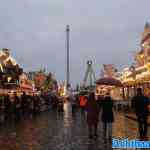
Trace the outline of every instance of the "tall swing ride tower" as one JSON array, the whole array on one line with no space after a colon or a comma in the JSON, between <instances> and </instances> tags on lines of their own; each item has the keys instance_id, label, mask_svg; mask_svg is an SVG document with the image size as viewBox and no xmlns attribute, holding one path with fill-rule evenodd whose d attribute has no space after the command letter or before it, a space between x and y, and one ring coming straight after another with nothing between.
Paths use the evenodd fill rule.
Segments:
<instances>
[{"instance_id":1,"label":"tall swing ride tower","mask_svg":"<svg viewBox=\"0 0 150 150\"><path fill-rule=\"evenodd\" d=\"M69 54L70 56L69 51L70 42L69 44L70 40L70 36L69 38L70 34L70 28L68 24L66 27L66 40L67 54L67 60L66 73L66 84L67 90L70 86L70 66L69 62L70 64L69 59Z\"/></svg>"}]
</instances>

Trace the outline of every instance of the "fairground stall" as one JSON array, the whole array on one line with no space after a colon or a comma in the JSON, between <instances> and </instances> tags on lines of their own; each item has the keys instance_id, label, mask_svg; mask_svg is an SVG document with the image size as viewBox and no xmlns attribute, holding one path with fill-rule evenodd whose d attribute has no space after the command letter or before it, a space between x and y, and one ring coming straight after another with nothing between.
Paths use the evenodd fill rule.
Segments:
<instances>
[{"instance_id":1,"label":"fairground stall","mask_svg":"<svg viewBox=\"0 0 150 150\"><path fill-rule=\"evenodd\" d=\"M109 92L111 96L114 100L123 100L123 84L118 80L114 78L106 77L102 78L100 78L100 79L96 81L96 95L98 96L102 96L102 97L104 96Z\"/></svg>"},{"instance_id":2,"label":"fairground stall","mask_svg":"<svg viewBox=\"0 0 150 150\"><path fill-rule=\"evenodd\" d=\"M19 95L23 92L26 92L27 94L31 93L30 94L34 92L33 86L29 80L28 79L25 73L23 73L23 69L19 66L15 59L10 55L10 50L6 48L2 48L4 49L0 50L0 95L11 94L15 92Z\"/></svg>"},{"instance_id":3,"label":"fairground stall","mask_svg":"<svg viewBox=\"0 0 150 150\"><path fill-rule=\"evenodd\" d=\"M127 71L123 73L122 79L123 85L124 83L125 98L128 99L132 98L135 94L136 96L136 89L140 87L141 88L142 88L145 95L150 97L150 65L149 63L147 64L143 65L145 66L135 68L135 71L133 72L129 70L125 70Z\"/></svg>"},{"instance_id":4,"label":"fairground stall","mask_svg":"<svg viewBox=\"0 0 150 150\"><path fill-rule=\"evenodd\" d=\"M125 98L128 99L132 98L136 93L136 89L139 87L141 87L143 90L144 94L150 97L150 24L148 23L146 23L144 30L143 34L142 32L142 37L140 45L140 51L139 49L136 53L135 51L134 61L135 59L134 64L127 68L126 68L122 71L122 75L120 78L120 79L123 83L124 84Z\"/></svg>"}]
</instances>

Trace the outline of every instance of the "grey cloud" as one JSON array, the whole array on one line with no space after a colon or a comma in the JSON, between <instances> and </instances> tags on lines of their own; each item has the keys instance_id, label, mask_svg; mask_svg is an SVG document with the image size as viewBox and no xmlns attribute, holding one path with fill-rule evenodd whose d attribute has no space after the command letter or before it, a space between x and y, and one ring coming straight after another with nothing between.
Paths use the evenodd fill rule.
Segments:
<instances>
[{"instance_id":1,"label":"grey cloud","mask_svg":"<svg viewBox=\"0 0 150 150\"><path fill-rule=\"evenodd\" d=\"M65 65L66 61L65 36L66 35L65 30L66 24L70 24L71 28L70 59L71 57L71 79L73 83L80 82L83 78L87 59L93 59L94 63L94 68L98 77L103 63L114 63L120 69L133 62L133 56L132 52L139 49L139 45L142 31L145 23L149 18L149 9L150 1L126 0L81 0L15 0L11 1L9 0L1 0L0 11L0 47L7 47L12 49L12 53L21 65L27 70L34 70L45 66L49 70L55 72L56 76L59 80L65 80Z\"/></svg>"}]
</instances>

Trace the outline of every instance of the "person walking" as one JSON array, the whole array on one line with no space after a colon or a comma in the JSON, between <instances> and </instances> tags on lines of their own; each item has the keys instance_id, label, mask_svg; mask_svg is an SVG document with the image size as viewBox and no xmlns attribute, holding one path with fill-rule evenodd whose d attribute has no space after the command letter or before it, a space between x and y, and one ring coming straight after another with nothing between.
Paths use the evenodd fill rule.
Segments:
<instances>
[{"instance_id":1,"label":"person walking","mask_svg":"<svg viewBox=\"0 0 150 150\"><path fill-rule=\"evenodd\" d=\"M89 137L90 139L94 137L93 136L97 137L98 136L97 132L99 113L99 108L97 103L95 99L95 95L93 91L92 94L91 92L88 98L86 106L87 116L87 121L89 133Z\"/></svg>"},{"instance_id":2,"label":"person walking","mask_svg":"<svg viewBox=\"0 0 150 150\"><path fill-rule=\"evenodd\" d=\"M142 90L141 88L137 88L137 92L136 97L135 95L132 99L132 108L133 108L137 118L138 123L138 127L139 131L140 139L147 138L148 125L147 121L149 112L148 107L150 104L150 99L149 101L148 97L144 96L143 92L142 94Z\"/></svg>"},{"instance_id":3,"label":"person walking","mask_svg":"<svg viewBox=\"0 0 150 150\"><path fill-rule=\"evenodd\" d=\"M21 97L21 105L22 113L23 117L25 117L27 109L27 96L25 92L24 91Z\"/></svg>"},{"instance_id":4,"label":"person walking","mask_svg":"<svg viewBox=\"0 0 150 150\"><path fill-rule=\"evenodd\" d=\"M79 103L81 111L81 113L84 117L85 115L85 111L87 103L87 96L85 95L81 95L79 98Z\"/></svg>"},{"instance_id":5,"label":"person walking","mask_svg":"<svg viewBox=\"0 0 150 150\"><path fill-rule=\"evenodd\" d=\"M6 96L5 94L4 101L4 107L5 105L4 109L5 107L4 113L5 111L5 119L7 122L10 118L11 113L10 115L11 111L10 112L11 107L11 104L10 99L8 93Z\"/></svg>"},{"instance_id":6,"label":"person walking","mask_svg":"<svg viewBox=\"0 0 150 150\"><path fill-rule=\"evenodd\" d=\"M113 101L109 93L107 93L104 99L103 101L102 99L101 106L102 110L101 119L103 123L103 135L105 140L108 138L111 142L112 136L112 124L114 121L113 105Z\"/></svg>"},{"instance_id":7,"label":"person walking","mask_svg":"<svg viewBox=\"0 0 150 150\"><path fill-rule=\"evenodd\" d=\"M72 108L72 114L74 115L76 111L77 106L77 102L75 96L73 95L71 95L70 100Z\"/></svg>"},{"instance_id":8,"label":"person walking","mask_svg":"<svg viewBox=\"0 0 150 150\"><path fill-rule=\"evenodd\" d=\"M39 111L39 107L38 109L39 105L38 100L38 96L36 94L33 98L33 113L35 117L36 117Z\"/></svg>"},{"instance_id":9,"label":"person walking","mask_svg":"<svg viewBox=\"0 0 150 150\"><path fill-rule=\"evenodd\" d=\"M64 114L68 114L65 116L70 116L68 115L72 114L72 106L70 101L70 97L68 96L64 98L63 107Z\"/></svg>"},{"instance_id":10,"label":"person walking","mask_svg":"<svg viewBox=\"0 0 150 150\"><path fill-rule=\"evenodd\" d=\"M21 105L19 97L18 97L16 92L14 92L14 111L15 117L15 121L17 121L21 119Z\"/></svg>"}]
</instances>

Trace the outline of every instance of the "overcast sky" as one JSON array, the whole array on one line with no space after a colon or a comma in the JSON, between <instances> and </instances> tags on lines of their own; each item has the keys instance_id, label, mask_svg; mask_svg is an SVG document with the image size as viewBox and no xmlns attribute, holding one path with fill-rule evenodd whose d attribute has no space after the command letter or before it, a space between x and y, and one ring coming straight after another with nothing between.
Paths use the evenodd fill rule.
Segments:
<instances>
[{"instance_id":1,"label":"overcast sky","mask_svg":"<svg viewBox=\"0 0 150 150\"><path fill-rule=\"evenodd\" d=\"M149 19L150 15L149 11L150 1L148 0L0 0L0 48L10 48L12 54L23 68L27 71L36 70L45 67L47 70L55 73L57 79L60 81L65 79L65 62L66 55L65 40L66 32L65 34L66 25L69 24L71 28L70 58L71 76L71 81L75 83L83 80L84 74L86 67L86 61L89 59L93 60L95 72L96 71L97 79L103 64L108 63L113 63L119 68L123 68L133 63L133 55L134 51L138 50L142 32L145 24Z\"/></svg>"}]
</instances>

